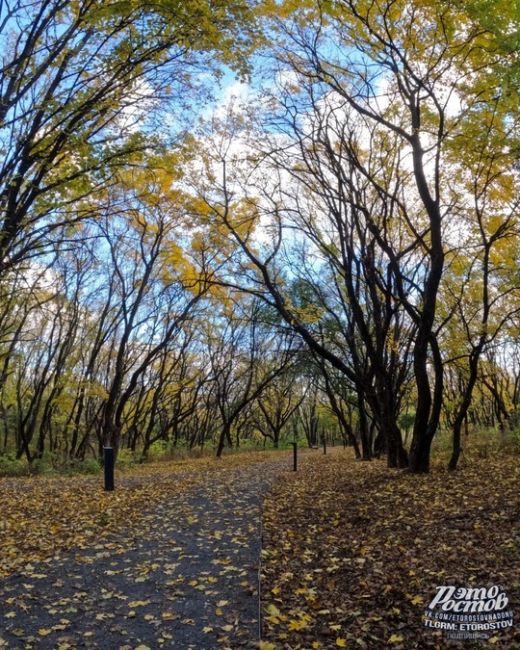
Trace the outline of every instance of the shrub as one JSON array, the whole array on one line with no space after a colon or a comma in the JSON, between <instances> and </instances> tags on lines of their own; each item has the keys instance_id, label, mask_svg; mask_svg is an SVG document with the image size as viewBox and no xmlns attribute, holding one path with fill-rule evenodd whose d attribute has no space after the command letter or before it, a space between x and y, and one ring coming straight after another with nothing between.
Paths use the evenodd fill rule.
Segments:
<instances>
[{"instance_id":1,"label":"shrub","mask_svg":"<svg viewBox=\"0 0 520 650\"><path fill-rule=\"evenodd\" d=\"M0 475L5 476L19 476L27 473L28 469L26 461L21 459L17 459L10 455L0 455Z\"/></svg>"},{"instance_id":2,"label":"shrub","mask_svg":"<svg viewBox=\"0 0 520 650\"><path fill-rule=\"evenodd\" d=\"M164 440L157 440L150 445L148 452L148 460L153 461L159 460L171 454L171 450L169 442Z\"/></svg>"},{"instance_id":3,"label":"shrub","mask_svg":"<svg viewBox=\"0 0 520 650\"><path fill-rule=\"evenodd\" d=\"M501 450L514 455L520 454L520 425L516 425L516 426L510 429L506 429L505 431L501 432L500 439L500 446Z\"/></svg>"},{"instance_id":4,"label":"shrub","mask_svg":"<svg viewBox=\"0 0 520 650\"><path fill-rule=\"evenodd\" d=\"M137 461L134 454L130 449L125 448L123 449L119 449L117 456L116 465L118 469L129 469L133 467L137 464Z\"/></svg>"},{"instance_id":5,"label":"shrub","mask_svg":"<svg viewBox=\"0 0 520 650\"><path fill-rule=\"evenodd\" d=\"M39 457L33 461L30 468L31 473L38 474L51 474L56 473L55 464L56 459L54 454L49 451L45 451L40 459Z\"/></svg>"},{"instance_id":6,"label":"shrub","mask_svg":"<svg viewBox=\"0 0 520 650\"><path fill-rule=\"evenodd\" d=\"M98 459L94 458L87 458L82 461L77 465L77 469L80 473L91 474L95 474L99 473L101 469L101 465Z\"/></svg>"}]
</instances>

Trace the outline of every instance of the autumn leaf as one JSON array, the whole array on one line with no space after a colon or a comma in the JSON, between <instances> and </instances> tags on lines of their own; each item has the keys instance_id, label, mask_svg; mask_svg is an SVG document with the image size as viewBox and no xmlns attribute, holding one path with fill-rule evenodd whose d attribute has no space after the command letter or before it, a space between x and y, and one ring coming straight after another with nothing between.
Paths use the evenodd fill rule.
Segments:
<instances>
[{"instance_id":1,"label":"autumn leaf","mask_svg":"<svg viewBox=\"0 0 520 650\"><path fill-rule=\"evenodd\" d=\"M403 635L396 634L393 634L389 637L388 642L388 644L395 644L400 643L405 639L401 636Z\"/></svg>"},{"instance_id":2,"label":"autumn leaf","mask_svg":"<svg viewBox=\"0 0 520 650\"><path fill-rule=\"evenodd\" d=\"M348 452L337 451L314 458L311 466L303 465L297 473L286 476L274 486L264 504L264 547L268 552L262 562L264 594L279 587L284 598L264 608L263 637L281 645L311 647L315 640L325 647L335 644L335 637L349 640L349 634L373 638L374 647L407 647L415 642L427 648L432 632L422 626L416 610L435 595L435 585L452 584L479 587L477 576L483 573L496 578L497 566L507 568L497 577L506 584L510 578L507 569L516 555L509 544L511 537L509 519L514 520L517 500L518 468L514 458L487 459L486 471L478 464L468 465L452 476L436 466L426 480L418 484L412 476L404 474L397 477L381 463L357 464ZM471 525L472 517L483 517L482 512L489 512L497 524L493 532L475 531ZM471 550L471 564L462 566L456 549L462 538ZM332 557L341 557L341 579L328 572ZM377 562L366 562L362 568L356 561L362 545L366 556L378 558ZM303 613L313 617L312 627L297 629ZM347 513L338 527L333 525L331 514L338 510ZM307 598L310 585L319 596L319 606ZM283 615L297 625L279 625ZM417 512L421 512L421 528L416 527ZM408 638L404 630L414 629L413 637ZM364 495L359 500L352 502L352 494ZM509 587L508 596L514 593L514 587ZM471 503L480 504L473 511ZM328 642L330 632L337 632Z\"/></svg>"},{"instance_id":3,"label":"autumn leaf","mask_svg":"<svg viewBox=\"0 0 520 650\"><path fill-rule=\"evenodd\" d=\"M288 627L290 630L301 630L307 628L309 625L307 621L302 619L296 620L294 619L290 621L289 620Z\"/></svg>"},{"instance_id":4,"label":"autumn leaf","mask_svg":"<svg viewBox=\"0 0 520 650\"><path fill-rule=\"evenodd\" d=\"M266 610L269 615L277 617L280 616L280 611L277 606L271 603L272 604L267 605Z\"/></svg>"},{"instance_id":5,"label":"autumn leaf","mask_svg":"<svg viewBox=\"0 0 520 650\"><path fill-rule=\"evenodd\" d=\"M38 631L39 636L45 637L46 636L52 633L52 629L44 628L39 628Z\"/></svg>"},{"instance_id":6,"label":"autumn leaf","mask_svg":"<svg viewBox=\"0 0 520 650\"><path fill-rule=\"evenodd\" d=\"M260 650L277 650L276 646L274 643L267 641L260 641L260 642L259 646Z\"/></svg>"}]
</instances>

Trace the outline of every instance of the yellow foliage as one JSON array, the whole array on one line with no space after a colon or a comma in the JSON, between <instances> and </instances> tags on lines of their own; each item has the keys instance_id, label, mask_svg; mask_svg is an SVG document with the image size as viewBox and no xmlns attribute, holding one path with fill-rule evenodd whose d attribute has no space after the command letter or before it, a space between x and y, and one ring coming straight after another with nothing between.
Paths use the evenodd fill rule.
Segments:
<instances>
[{"instance_id":1,"label":"yellow foliage","mask_svg":"<svg viewBox=\"0 0 520 650\"><path fill-rule=\"evenodd\" d=\"M290 630L297 631L307 628L309 625L307 621L303 619L293 619L289 621L288 627Z\"/></svg>"}]
</instances>

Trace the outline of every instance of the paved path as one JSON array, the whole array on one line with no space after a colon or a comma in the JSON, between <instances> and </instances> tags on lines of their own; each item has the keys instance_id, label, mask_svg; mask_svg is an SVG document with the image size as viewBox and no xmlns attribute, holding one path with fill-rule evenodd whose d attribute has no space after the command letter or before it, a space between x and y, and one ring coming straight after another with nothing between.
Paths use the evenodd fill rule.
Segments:
<instances>
[{"instance_id":1,"label":"paved path","mask_svg":"<svg viewBox=\"0 0 520 650\"><path fill-rule=\"evenodd\" d=\"M275 478L289 465L286 457L231 469L212 471L203 485L179 493L172 502L159 504L146 516L139 539L127 539L124 544L112 542L66 554L13 575L0 582L0 635L6 648L40 649L97 648L104 650L133 650L138 647L204 650L251 648L258 647L258 562L260 547L260 512L262 496Z\"/></svg>"}]
</instances>

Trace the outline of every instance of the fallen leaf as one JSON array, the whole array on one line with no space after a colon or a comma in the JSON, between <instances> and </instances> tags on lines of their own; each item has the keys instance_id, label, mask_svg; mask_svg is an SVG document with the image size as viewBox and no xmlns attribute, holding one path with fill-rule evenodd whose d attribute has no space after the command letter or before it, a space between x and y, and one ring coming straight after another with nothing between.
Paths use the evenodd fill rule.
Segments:
<instances>
[{"instance_id":1,"label":"fallen leaf","mask_svg":"<svg viewBox=\"0 0 520 650\"><path fill-rule=\"evenodd\" d=\"M392 634L389 638L388 640L388 644L394 644L401 643L404 639L402 635L397 634Z\"/></svg>"}]
</instances>

